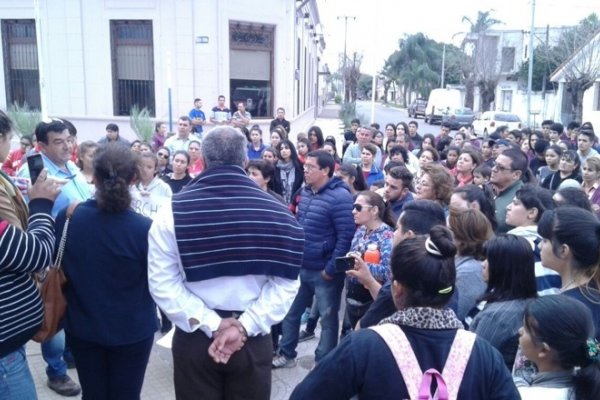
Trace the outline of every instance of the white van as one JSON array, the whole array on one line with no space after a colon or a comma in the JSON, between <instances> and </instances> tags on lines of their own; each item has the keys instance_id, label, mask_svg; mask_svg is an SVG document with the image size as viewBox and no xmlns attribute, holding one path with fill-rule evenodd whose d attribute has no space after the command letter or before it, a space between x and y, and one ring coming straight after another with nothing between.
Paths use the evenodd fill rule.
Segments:
<instances>
[{"instance_id":1,"label":"white van","mask_svg":"<svg viewBox=\"0 0 600 400\"><path fill-rule=\"evenodd\" d=\"M461 93L458 89L447 89L439 88L437 89L433 89L430 93L426 109L425 118L425 122L431 124L437 121L441 122L443 114L455 109L462 108L463 105Z\"/></svg>"}]
</instances>

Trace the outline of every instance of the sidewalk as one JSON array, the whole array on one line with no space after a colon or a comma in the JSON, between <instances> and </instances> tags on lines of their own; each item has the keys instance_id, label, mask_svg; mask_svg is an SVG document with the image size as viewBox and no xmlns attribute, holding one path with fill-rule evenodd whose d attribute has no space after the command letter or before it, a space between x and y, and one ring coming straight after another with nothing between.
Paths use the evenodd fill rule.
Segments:
<instances>
[{"instance_id":1,"label":"sidewalk","mask_svg":"<svg viewBox=\"0 0 600 400\"><path fill-rule=\"evenodd\" d=\"M141 396L142 400L175 400L173 381L173 368L171 351L154 344L147 369ZM297 349L298 355L296 367L273 370L271 400L287 400L295 387L308 373L314 364L314 350L318 342L318 335L321 329L317 328L317 338L299 344ZM46 376L45 371L46 365L41 355L40 344L30 341L27 346L27 357L30 369L33 376L39 400L65 400L66 398L55 393L46 386ZM79 382L75 368L67 372L73 380ZM69 398L76 399L81 399L81 395ZM156 333L155 340L159 339L161 335Z\"/></svg>"},{"instance_id":2,"label":"sidewalk","mask_svg":"<svg viewBox=\"0 0 600 400\"><path fill-rule=\"evenodd\" d=\"M171 351L154 344L146 372L145 379L140 399L147 400L174 400L173 369ZM287 400L295 387L308 373L314 364L314 351L318 342L320 327L317 327L316 338L299 344L297 349L298 354L296 367L273 370L271 400ZM27 357L34 380L39 400L65 400L66 398L55 393L46 386L46 375L45 371L46 365L42 357L40 345L31 341L27 345ZM339 105L327 104L319 116L311 125L317 125L322 129L324 136L333 135L337 141L338 149L343 143L343 127L338 117ZM75 381L79 382L76 370L72 369L67 372ZM155 337L155 341L162 337L158 333ZM72 399L80 399L82 396L77 396Z\"/></svg>"}]
</instances>

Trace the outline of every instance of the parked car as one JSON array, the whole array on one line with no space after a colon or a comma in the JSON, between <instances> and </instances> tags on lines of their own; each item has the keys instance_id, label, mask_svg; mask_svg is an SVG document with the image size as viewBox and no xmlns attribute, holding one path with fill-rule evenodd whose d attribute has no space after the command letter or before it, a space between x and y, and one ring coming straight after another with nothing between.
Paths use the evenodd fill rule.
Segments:
<instances>
[{"instance_id":1,"label":"parked car","mask_svg":"<svg viewBox=\"0 0 600 400\"><path fill-rule=\"evenodd\" d=\"M409 105L408 110L408 115L410 118L414 118L416 119L419 115L425 117L425 115L427 104L427 100L421 98L417 98Z\"/></svg>"},{"instance_id":2,"label":"parked car","mask_svg":"<svg viewBox=\"0 0 600 400\"><path fill-rule=\"evenodd\" d=\"M463 106L463 101L461 92L457 89L445 88L439 88L431 90L428 100L424 118L426 123L433 124L437 121L441 123L443 114L455 109L462 108Z\"/></svg>"},{"instance_id":3,"label":"parked car","mask_svg":"<svg viewBox=\"0 0 600 400\"><path fill-rule=\"evenodd\" d=\"M504 125L508 126L509 130L520 129L522 125L519 116L512 113L493 111L485 111L480 117L475 119L472 124L474 135L485 138L499 127Z\"/></svg>"},{"instance_id":4,"label":"parked car","mask_svg":"<svg viewBox=\"0 0 600 400\"><path fill-rule=\"evenodd\" d=\"M442 123L448 123L453 130L457 130L463 127L471 127L475 114L470 108L464 107L451 110L442 114Z\"/></svg>"}]
</instances>

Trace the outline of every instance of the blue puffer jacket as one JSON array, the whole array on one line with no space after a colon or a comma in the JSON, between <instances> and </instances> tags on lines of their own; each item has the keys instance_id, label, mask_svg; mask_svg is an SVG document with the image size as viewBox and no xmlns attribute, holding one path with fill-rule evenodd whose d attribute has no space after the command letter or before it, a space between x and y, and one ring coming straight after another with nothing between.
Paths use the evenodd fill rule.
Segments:
<instances>
[{"instance_id":1,"label":"blue puffer jacket","mask_svg":"<svg viewBox=\"0 0 600 400\"><path fill-rule=\"evenodd\" d=\"M305 244L302 268L313 270L325 270L328 275L334 276L335 257L344 257L349 250L355 230L355 225L352 213L353 199L348 187L339 177L333 177L315 194L310 187L304 187L301 192L301 198L298 206L297 217L305 232Z\"/></svg>"}]
</instances>

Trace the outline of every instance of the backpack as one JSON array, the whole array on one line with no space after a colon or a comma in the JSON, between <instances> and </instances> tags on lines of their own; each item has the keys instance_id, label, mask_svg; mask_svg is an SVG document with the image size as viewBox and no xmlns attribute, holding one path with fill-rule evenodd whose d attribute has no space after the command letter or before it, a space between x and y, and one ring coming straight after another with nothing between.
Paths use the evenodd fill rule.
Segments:
<instances>
[{"instance_id":1,"label":"backpack","mask_svg":"<svg viewBox=\"0 0 600 400\"><path fill-rule=\"evenodd\" d=\"M389 323L375 326L370 328L382 337L390 349L395 359L408 391L411 400L456 400L461 382L476 338L475 334L461 329L457 331L442 373L433 368L423 372L420 367L414 352L406 336L400 327L394 324ZM432 397L431 393L431 382L435 379L437 383L437 389Z\"/></svg>"}]
</instances>

